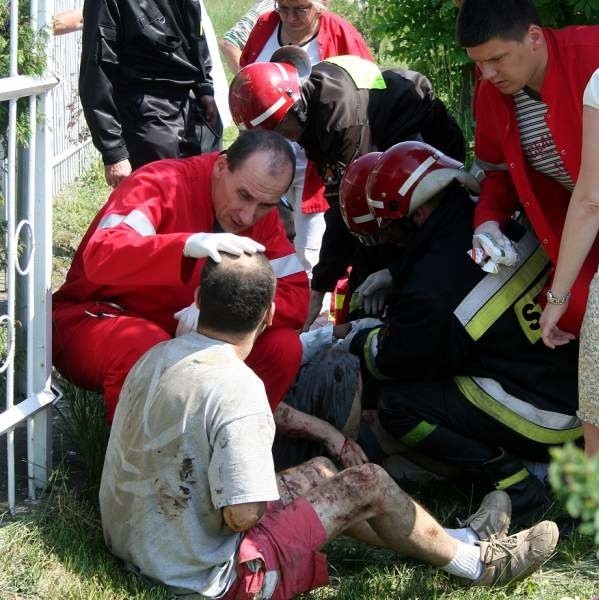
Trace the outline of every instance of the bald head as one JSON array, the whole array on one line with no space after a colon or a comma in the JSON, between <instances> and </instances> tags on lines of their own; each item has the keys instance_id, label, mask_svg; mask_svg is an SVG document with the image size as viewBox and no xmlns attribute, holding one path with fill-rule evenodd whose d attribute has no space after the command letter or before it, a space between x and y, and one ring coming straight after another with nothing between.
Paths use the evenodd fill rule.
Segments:
<instances>
[{"instance_id":1,"label":"bald head","mask_svg":"<svg viewBox=\"0 0 599 600\"><path fill-rule=\"evenodd\" d=\"M208 258L201 274L199 298L200 306L199 327L226 334L244 335L252 333L259 328L273 300L276 286L276 278L268 260L261 252L251 255L234 256L222 253L222 260L219 264Z\"/></svg>"}]
</instances>

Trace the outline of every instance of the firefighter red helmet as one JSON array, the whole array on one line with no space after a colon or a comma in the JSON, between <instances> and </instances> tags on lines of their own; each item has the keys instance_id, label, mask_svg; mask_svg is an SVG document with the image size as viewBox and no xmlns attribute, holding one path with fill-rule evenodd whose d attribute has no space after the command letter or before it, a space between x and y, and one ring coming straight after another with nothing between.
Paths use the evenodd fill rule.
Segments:
<instances>
[{"instance_id":1,"label":"firefighter red helmet","mask_svg":"<svg viewBox=\"0 0 599 600\"><path fill-rule=\"evenodd\" d=\"M466 171L462 163L445 155L428 144L416 141L408 141L396 144L384 152L372 170L367 183L367 200L371 211L376 218L398 219L409 216L419 207L429 200L455 180L462 184L472 193L477 194L481 191L478 182L473 175Z\"/></svg>"},{"instance_id":2,"label":"firefighter red helmet","mask_svg":"<svg viewBox=\"0 0 599 600\"><path fill-rule=\"evenodd\" d=\"M368 205L366 191L368 177L372 169L382 154L381 152L372 152L363 155L355 160L347 167L340 184L339 196L341 213L344 221L349 230L358 237L364 243L368 245L372 244L378 234L379 229L377 222Z\"/></svg>"},{"instance_id":3,"label":"firefighter red helmet","mask_svg":"<svg viewBox=\"0 0 599 600\"><path fill-rule=\"evenodd\" d=\"M298 71L292 64L280 62L259 62L248 65L239 71L231 83L229 93L229 106L234 121L240 128L247 129L261 128L271 130L275 129L291 109L300 99L300 89L301 85Z\"/></svg>"}]
</instances>

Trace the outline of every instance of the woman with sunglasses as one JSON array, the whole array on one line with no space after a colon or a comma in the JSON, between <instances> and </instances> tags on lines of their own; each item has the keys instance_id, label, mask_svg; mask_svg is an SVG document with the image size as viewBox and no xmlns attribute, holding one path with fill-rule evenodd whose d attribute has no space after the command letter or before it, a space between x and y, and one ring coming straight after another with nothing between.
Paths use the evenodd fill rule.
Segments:
<instances>
[{"instance_id":1,"label":"woman with sunglasses","mask_svg":"<svg viewBox=\"0 0 599 600\"><path fill-rule=\"evenodd\" d=\"M261 16L252 30L240 58L240 66L243 67L251 63L269 61L274 51L285 45L299 45L307 52L313 65L333 56L350 54L373 60L363 36L349 22L327 9L327 0L279 0L274 3L274 10ZM298 144L293 143L296 154L297 166L296 177L287 194L287 198L293 209L293 220L295 231L294 245L299 258L310 277L312 268L317 263L323 233L325 228L324 211L328 208L321 179L314 164L306 160L304 152Z\"/></svg>"}]
</instances>

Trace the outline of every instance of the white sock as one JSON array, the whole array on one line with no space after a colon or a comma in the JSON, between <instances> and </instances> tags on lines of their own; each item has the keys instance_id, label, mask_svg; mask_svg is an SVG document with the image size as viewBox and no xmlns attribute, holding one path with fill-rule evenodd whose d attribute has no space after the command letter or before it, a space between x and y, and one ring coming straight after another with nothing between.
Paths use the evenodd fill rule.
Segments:
<instances>
[{"instance_id":1,"label":"white sock","mask_svg":"<svg viewBox=\"0 0 599 600\"><path fill-rule=\"evenodd\" d=\"M479 541L480 541L478 536L474 530L470 526L465 528L454 529L448 528L444 528L445 532L452 537L466 544L472 545Z\"/></svg>"},{"instance_id":2,"label":"white sock","mask_svg":"<svg viewBox=\"0 0 599 600\"><path fill-rule=\"evenodd\" d=\"M476 545L471 545L458 541L458 550L449 564L441 568L447 572L453 575L466 578L472 580L478 579L482 574L484 566L480 558L480 547Z\"/></svg>"}]
</instances>

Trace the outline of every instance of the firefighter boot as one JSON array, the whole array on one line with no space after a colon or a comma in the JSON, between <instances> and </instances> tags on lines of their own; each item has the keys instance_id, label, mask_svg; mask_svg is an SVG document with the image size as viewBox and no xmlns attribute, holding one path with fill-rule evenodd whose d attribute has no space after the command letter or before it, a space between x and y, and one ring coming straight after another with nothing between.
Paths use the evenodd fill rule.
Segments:
<instances>
[{"instance_id":1,"label":"firefighter boot","mask_svg":"<svg viewBox=\"0 0 599 600\"><path fill-rule=\"evenodd\" d=\"M501 455L483 464L483 474L492 484L495 489L506 491L511 498L513 519L517 523L528 522L548 509L551 503L546 486L526 469L522 462L508 455L503 449L499 449Z\"/></svg>"}]
</instances>

